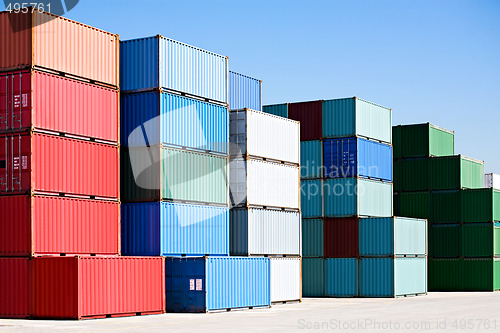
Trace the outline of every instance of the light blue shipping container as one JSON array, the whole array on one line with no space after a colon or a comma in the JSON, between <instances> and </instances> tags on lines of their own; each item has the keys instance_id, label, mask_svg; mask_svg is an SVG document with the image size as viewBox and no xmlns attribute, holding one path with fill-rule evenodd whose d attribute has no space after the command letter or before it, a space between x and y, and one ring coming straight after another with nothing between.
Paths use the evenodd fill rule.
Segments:
<instances>
[{"instance_id":1,"label":"light blue shipping container","mask_svg":"<svg viewBox=\"0 0 500 333\"><path fill-rule=\"evenodd\" d=\"M121 208L121 232L122 254L128 256L176 256L185 255L192 256L215 255L229 255L229 208L220 207L184 204L168 202L149 202L147 203L122 203Z\"/></svg>"},{"instance_id":2,"label":"light blue shipping container","mask_svg":"<svg viewBox=\"0 0 500 333\"><path fill-rule=\"evenodd\" d=\"M427 220L401 217L392 217L388 218L365 218L359 219L359 246L360 256L366 256L370 257L379 256L416 255L427 255Z\"/></svg>"},{"instance_id":3,"label":"light blue shipping container","mask_svg":"<svg viewBox=\"0 0 500 333\"><path fill-rule=\"evenodd\" d=\"M227 103L228 83L228 61L227 57L158 35L157 36L128 40L120 42L120 90L126 92L162 88L177 92L180 92L212 101Z\"/></svg>"},{"instance_id":4,"label":"light blue shipping container","mask_svg":"<svg viewBox=\"0 0 500 333\"><path fill-rule=\"evenodd\" d=\"M229 106L230 110L234 110L248 108L253 110L262 111L262 81L251 77L234 72L229 71Z\"/></svg>"},{"instance_id":5,"label":"light blue shipping container","mask_svg":"<svg viewBox=\"0 0 500 333\"><path fill-rule=\"evenodd\" d=\"M347 137L360 136L388 143L392 143L392 110L358 98L355 97L351 98L327 100L323 101L322 108L322 129L324 138Z\"/></svg>"},{"instance_id":6,"label":"light blue shipping container","mask_svg":"<svg viewBox=\"0 0 500 333\"><path fill-rule=\"evenodd\" d=\"M320 140L313 141L301 141L300 146L301 157L300 164L301 171L300 173L301 179L307 179L322 178L324 172L323 169L323 146Z\"/></svg>"},{"instance_id":7,"label":"light blue shipping container","mask_svg":"<svg viewBox=\"0 0 500 333\"><path fill-rule=\"evenodd\" d=\"M360 259L360 297L396 297L427 294L427 257L408 257L406 258L364 258Z\"/></svg>"},{"instance_id":8,"label":"light blue shipping container","mask_svg":"<svg viewBox=\"0 0 500 333\"><path fill-rule=\"evenodd\" d=\"M137 147L162 144L167 146L192 148L196 150L227 154L229 138L229 113L227 107L201 101L161 91L154 91L121 95L121 145L131 147Z\"/></svg>"},{"instance_id":9,"label":"light blue shipping container","mask_svg":"<svg viewBox=\"0 0 500 333\"><path fill-rule=\"evenodd\" d=\"M392 183L383 182L358 178L341 178L339 179L328 179L324 181L324 212L326 217L347 217L354 216L391 217L393 214L393 192ZM301 206L304 207L303 201Z\"/></svg>"},{"instance_id":10,"label":"light blue shipping container","mask_svg":"<svg viewBox=\"0 0 500 333\"><path fill-rule=\"evenodd\" d=\"M264 112L276 115L281 117L288 118L288 103L283 103L285 104L281 104L269 105L263 106L263 112Z\"/></svg>"},{"instance_id":11,"label":"light blue shipping container","mask_svg":"<svg viewBox=\"0 0 500 333\"><path fill-rule=\"evenodd\" d=\"M325 295L331 297L353 297L358 295L358 259L354 258L332 258L325 260Z\"/></svg>"},{"instance_id":12,"label":"light blue shipping container","mask_svg":"<svg viewBox=\"0 0 500 333\"><path fill-rule=\"evenodd\" d=\"M303 297L324 297L324 259L320 258L302 258L302 291Z\"/></svg>"},{"instance_id":13,"label":"light blue shipping container","mask_svg":"<svg viewBox=\"0 0 500 333\"><path fill-rule=\"evenodd\" d=\"M302 239L303 257L323 257L324 253L323 241L324 234L323 223L323 219L302 219Z\"/></svg>"},{"instance_id":14,"label":"light blue shipping container","mask_svg":"<svg viewBox=\"0 0 500 333\"><path fill-rule=\"evenodd\" d=\"M328 139L324 141L323 148L324 174L325 178L344 178L357 177L375 179L389 182L393 180L393 150L391 145L356 137L346 138Z\"/></svg>"},{"instance_id":15,"label":"light blue shipping container","mask_svg":"<svg viewBox=\"0 0 500 333\"><path fill-rule=\"evenodd\" d=\"M205 312L241 308L270 307L270 265L269 258L259 257L203 257L201 258L166 258L165 266L166 286L166 312Z\"/></svg>"},{"instance_id":16,"label":"light blue shipping container","mask_svg":"<svg viewBox=\"0 0 500 333\"><path fill-rule=\"evenodd\" d=\"M323 180L319 179L313 180L301 180L301 212L303 218L317 218L323 216Z\"/></svg>"}]
</instances>

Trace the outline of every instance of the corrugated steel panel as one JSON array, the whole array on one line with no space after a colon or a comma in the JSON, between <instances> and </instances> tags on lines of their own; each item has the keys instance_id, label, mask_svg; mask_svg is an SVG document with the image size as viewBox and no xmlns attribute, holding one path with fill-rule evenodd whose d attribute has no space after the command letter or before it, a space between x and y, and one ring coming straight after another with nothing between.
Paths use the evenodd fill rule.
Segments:
<instances>
[{"instance_id":1,"label":"corrugated steel panel","mask_svg":"<svg viewBox=\"0 0 500 333\"><path fill-rule=\"evenodd\" d=\"M500 175L499 175L491 173L489 174L485 174L484 177L484 187L487 188L493 188L499 190L500 190Z\"/></svg>"},{"instance_id":2,"label":"corrugated steel panel","mask_svg":"<svg viewBox=\"0 0 500 333\"><path fill-rule=\"evenodd\" d=\"M313 180L301 180L301 212L303 218L319 218L323 217L323 180L319 179Z\"/></svg>"},{"instance_id":3,"label":"corrugated steel panel","mask_svg":"<svg viewBox=\"0 0 500 333\"><path fill-rule=\"evenodd\" d=\"M302 258L302 292L304 297L323 297L325 292L324 279L324 259L320 258Z\"/></svg>"},{"instance_id":4,"label":"corrugated steel panel","mask_svg":"<svg viewBox=\"0 0 500 333\"><path fill-rule=\"evenodd\" d=\"M436 223L458 223L460 220L460 190L452 190L448 191L432 191L431 196L431 222Z\"/></svg>"},{"instance_id":5,"label":"corrugated steel panel","mask_svg":"<svg viewBox=\"0 0 500 333\"><path fill-rule=\"evenodd\" d=\"M461 229L459 224L432 224L429 229L429 256L436 258L457 258L461 256Z\"/></svg>"},{"instance_id":6,"label":"corrugated steel panel","mask_svg":"<svg viewBox=\"0 0 500 333\"><path fill-rule=\"evenodd\" d=\"M229 71L228 83L229 87L229 106L230 110L233 110L247 108L255 110L262 111L262 81L251 77L234 72Z\"/></svg>"},{"instance_id":7,"label":"corrugated steel panel","mask_svg":"<svg viewBox=\"0 0 500 333\"><path fill-rule=\"evenodd\" d=\"M268 113L276 115L281 117L288 118L288 104L286 103L282 104L270 105L263 106L263 107L262 111Z\"/></svg>"},{"instance_id":8,"label":"corrugated steel panel","mask_svg":"<svg viewBox=\"0 0 500 333\"><path fill-rule=\"evenodd\" d=\"M167 312L204 312L237 308L270 306L269 258L229 257L206 257L202 258L166 258L166 288Z\"/></svg>"},{"instance_id":9,"label":"corrugated steel panel","mask_svg":"<svg viewBox=\"0 0 500 333\"><path fill-rule=\"evenodd\" d=\"M168 256L185 255L229 255L229 210L225 207L204 206L166 202L153 202L151 203L134 203L122 204L122 255Z\"/></svg>"},{"instance_id":10,"label":"corrugated steel panel","mask_svg":"<svg viewBox=\"0 0 500 333\"><path fill-rule=\"evenodd\" d=\"M117 257L38 257L33 260L33 317L43 319L64 319L103 318L107 315L135 315L139 313L163 313L165 309L165 267L163 258Z\"/></svg>"},{"instance_id":11,"label":"corrugated steel panel","mask_svg":"<svg viewBox=\"0 0 500 333\"><path fill-rule=\"evenodd\" d=\"M0 318L29 318L31 315L31 294L30 281L29 258L0 258Z\"/></svg>"},{"instance_id":12,"label":"corrugated steel panel","mask_svg":"<svg viewBox=\"0 0 500 333\"><path fill-rule=\"evenodd\" d=\"M230 212L230 255L301 255L301 217L299 212L251 208L249 209L232 209Z\"/></svg>"},{"instance_id":13,"label":"corrugated steel panel","mask_svg":"<svg viewBox=\"0 0 500 333\"><path fill-rule=\"evenodd\" d=\"M325 219L324 224L324 254L325 258L357 258L359 255L359 226L357 218L340 218L338 219Z\"/></svg>"},{"instance_id":14,"label":"corrugated steel panel","mask_svg":"<svg viewBox=\"0 0 500 333\"><path fill-rule=\"evenodd\" d=\"M431 189L430 182L430 171L429 166L430 162L430 158L411 158L413 159L394 160L394 186L396 191L423 191Z\"/></svg>"},{"instance_id":15,"label":"corrugated steel panel","mask_svg":"<svg viewBox=\"0 0 500 333\"><path fill-rule=\"evenodd\" d=\"M99 254L118 255L120 251L119 235L120 231L120 203L115 201L92 200L45 196L0 196L0 209L6 217L0 220L0 255L9 256L25 256L49 254Z\"/></svg>"},{"instance_id":16,"label":"corrugated steel panel","mask_svg":"<svg viewBox=\"0 0 500 333\"><path fill-rule=\"evenodd\" d=\"M354 137L351 138L330 139L324 140L323 147L324 156L323 158L325 169L324 177L329 178L343 178L358 177L382 180L385 181L392 181L393 177L393 165L392 146L373 141Z\"/></svg>"},{"instance_id":17,"label":"corrugated steel panel","mask_svg":"<svg viewBox=\"0 0 500 333\"><path fill-rule=\"evenodd\" d=\"M323 175L323 146L322 142L318 140L312 141L304 141L300 142L300 155L301 179L308 179L321 178Z\"/></svg>"},{"instance_id":18,"label":"corrugated steel panel","mask_svg":"<svg viewBox=\"0 0 500 333\"><path fill-rule=\"evenodd\" d=\"M299 209L300 190L300 167L253 159L236 159L230 161L230 183L231 199L233 206L257 206Z\"/></svg>"},{"instance_id":19,"label":"corrugated steel panel","mask_svg":"<svg viewBox=\"0 0 500 333\"><path fill-rule=\"evenodd\" d=\"M427 257L420 257L418 258L364 258L360 260L360 296L365 297L392 297L412 295L427 294Z\"/></svg>"},{"instance_id":20,"label":"corrugated steel panel","mask_svg":"<svg viewBox=\"0 0 500 333\"><path fill-rule=\"evenodd\" d=\"M300 163L300 124L295 121L258 111L246 109L234 110L230 112L230 143L234 145L230 152L232 156L251 156L298 164Z\"/></svg>"},{"instance_id":21,"label":"corrugated steel panel","mask_svg":"<svg viewBox=\"0 0 500 333\"><path fill-rule=\"evenodd\" d=\"M229 117L227 107L209 103L169 93L155 91L142 93L126 94L122 96L121 113L121 129L122 145L130 147L162 144L170 146L194 148L200 150L227 154L228 150L227 145L229 141Z\"/></svg>"},{"instance_id":22,"label":"corrugated steel panel","mask_svg":"<svg viewBox=\"0 0 500 333\"><path fill-rule=\"evenodd\" d=\"M49 135L35 133L31 134L12 134L0 135L0 161L4 161L0 165L0 193L5 194L25 193L29 191L49 192L115 198L119 198L119 152L116 146Z\"/></svg>"},{"instance_id":23,"label":"corrugated steel panel","mask_svg":"<svg viewBox=\"0 0 500 333\"><path fill-rule=\"evenodd\" d=\"M314 140L318 140L322 138L322 101L314 101L310 102L292 103L288 104L288 118L295 120L300 122L301 128L300 127L301 133L301 141Z\"/></svg>"},{"instance_id":24,"label":"corrugated steel panel","mask_svg":"<svg viewBox=\"0 0 500 333\"><path fill-rule=\"evenodd\" d=\"M146 90L156 88L163 88L184 93L218 102L227 103L228 85L228 62L226 57L176 41L157 35L159 36L124 41L120 42L120 66L122 77L120 86L123 91Z\"/></svg>"},{"instance_id":25,"label":"corrugated steel panel","mask_svg":"<svg viewBox=\"0 0 500 333\"><path fill-rule=\"evenodd\" d=\"M483 258L466 258L462 259L463 279L463 291L495 291L500 289L500 259L496 258L491 258L487 259Z\"/></svg>"},{"instance_id":26,"label":"corrugated steel panel","mask_svg":"<svg viewBox=\"0 0 500 333\"><path fill-rule=\"evenodd\" d=\"M423 124L393 126L394 154L395 158L411 158L418 157L441 156L447 156L454 155L454 132L439 127L428 123Z\"/></svg>"},{"instance_id":27,"label":"corrugated steel panel","mask_svg":"<svg viewBox=\"0 0 500 333\"><path fill-rule=\"evenodd\" d=\"M353 297L358 295L359 284L358 279L359 270L358 263L358 259L352 258L337 258L333 259L325 259L325 295L332 297Z\"/></svg>"},{"instance_id":28,"label":"corrugated steel panel","mask_svg":"<svg viewBox=\"0 0 500 333\"><path fill-rule=\"evenodd\" d=\"M445 259L435 259L431 258L429 261L428 286L429 291L458 291L463 290L462 259L455 258Z\"/></svg>"},{"instance_id":29,"label":"corrugated steel panel","mask_svg":"<svg viewBox=\"0 0 500 333\"><path fill-rule=\"evenodd\" d=\"M302 219L302 239L303 257L323 257L324 253L323 248L323 237L324 239L323 223L324 223L322 219Z\"/></svg>"},{"instance_id":30,"label":"corrugated steel panel","mask_svg":"<svg viewBox=\"0 0 500 333\"><path fill-rule=\"evenodd\" d=\"M302 299L302 271L301 258L275 258L270 258L270 298L271 302L298 301Z\"/></svg>"},{"instance_id":31,"label":"corrugated steel panel","mask_svg":"<svg viewBox=\"0 0 500 333\"><path fill-rule=\"evenodd\" d=\"M372 257L381 256L408 255L427 255L427 221L422 219L417 219L398 217L392 217L388 218L365 218L359 219L359 255Z\"/></svg>"},{"instance_id":32,"label":"corrugated steel panel","mask_svg":"<svg viewBox=\"0 0 500 333\"><path fill-rule=\"evenodd\" d=\"M430 159L430 183L431 189L436 190L458 189L465 188L484 188L484 162L474 160L458 155L457 156L437 157Z\"/></svg>"},{"instance_id":33,"label":"corrugated steel panel","mask_svg":"<svg viewBox=\"0 0 500 333\"><path fill-rule=\"evenodd\" d=\"M388 183L356 178L343 178L341 179L329 179L324 181L324 212L326 217L372 216L377 217L389 217L393 215L393 209L392 205L393 195L392 183Z\"/></svg>"},{"instance_id":34,"label":"corrugated steel panel","mask_svg":"<svg viewBox=\"0 0 500 333\"><path fill-rule=\"evenodd\" d=\"M403 192L399 194L399 209L398 215L403 216L426 219L431 220L431 191L423 191L421 192Z\"/></svg>"},{"instance_id":35,"label":"corrugated steel panel","mask_svg":"<svg viewBox=\"0 0 500 333\"><path fill-rule=\"evenodd\" d=\"M119 96L116 90L102 87L34 70L5 72L0 75L0 121L0 131L39 129L88 137L114 142L119 142Z\"/></svg>"},{"instance_id":36,"label":"corrugated steel panel","mask_svg":"<svg viewBox=\"0 0 500 333\"><path fill-rule=\"evenodd\" d=\"M118 36L53 14L36 10L25 14L4 12L0 13L0 23L3 33L0 42L2 52L0 66L3 70L10 69L15 69L28 66L37 66L118 87L119 78L118 69ZM10 22L15 26L17 31L12 30Z\"/></svg>"},{"instance_id":37,"label":"corrugated steel panel","mask_svg":"<svg viewBox=\"0 0 500 333\"><path fill-rule=\"evenodd\" d=\"M354 97L352 98L338 99L323 101L322 110L322 115L323 137L328 138L341 137L360 136L388 143L392 143L392 110Z\"/></svg>"},{"instance_id":38,"label":"corrugated steel panel","mask_svg":"<svg viewBox=\"0 0 500 333\"><path fill-rule=\"evenodd\" d=\"M491 189L486 189L464 190L460 191L461 197L460 201L461 205L461 222L474 223L500 221L500 191L495 190L490 188Z\"/></svg>"},{"instance_id":39,"label":"corrugated steel panel","mask_svg":"<svg viewBox=\"0 0 500 333\"><path fill-rule=\"evenodd\" d=\"M500 223L472 223L470 224L463 224L461 227L461 247L462 251L461 255L465 257L500 257Z\"/></svg>"}]
</instances>

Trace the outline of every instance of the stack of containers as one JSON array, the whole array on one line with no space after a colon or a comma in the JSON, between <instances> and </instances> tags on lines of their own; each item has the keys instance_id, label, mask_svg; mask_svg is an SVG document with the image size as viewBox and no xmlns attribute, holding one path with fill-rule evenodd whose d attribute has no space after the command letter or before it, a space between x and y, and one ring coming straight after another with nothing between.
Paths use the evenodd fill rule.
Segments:
<instances>
[{"instance_id":1,"label":"stack of containers","mask_svg":"<svg viewBox=\"0 0 500 333\"><path fill-rule=\"evenodd\" d=\"M122 176L122 251L124 255L166 256L166 308L168 312L202 312L244 307L269 306L268 262L266 258L229 258L229 197L228 168L229 162L228 61L226 57L157 35L153 37L143 38L121 42L121 74L122 102L121 106Z\"/></svg>"},{"instance_id":2,"label":"stack of containers","mask_svg":"<svg viewBox=\"0 0 500 333\"><path fill-rule=\"evenodd\" d=\"M270 259L270 290L272 303L294 301L300 301L302 297L301 288L301 221L299 200L300 126L298 122L248 108L246 106L259 106L260 93L253 93L244 87L253 86L261 81L232 72L230 78L231 108L245 107L241 109L230 109L230 141L231 145L230 180L231 206L230 217L230 255L237 255L258 257L265 256ZM261 90L252 89L257 92Z\"/></svg>"},{"instance_id":3,"label":"stack of containers","mask_svg":"<svg viewBox=\"0 0 500 333\"><path fill-rule=\"evenodd\" d=\"M120 258L119 150L118 36L60 17L35 10L20 14L0 12L0 49L5 50L0 62L0 211L0 316L12 318L76 319L164 312L163 284L159 275L148 275L148 271L162 273L164 265L162 258Z\"/></svg>"},{"instance_id":4,"label":"stack of containers","mask_svg":"<svg viewBox=\"0 0 500 333\"><path fill-rule=\"evenodd\" d=\"M285 115L301 122L301 204L303 220L303 292L305 296L354 297L390 297L423 294L427 292L426 279L426 220L404 220L393 218L392 197L392 179L391 110L357 98L331 100L273 105L263 108L268 113ZM404 249L390 246L410 237L404 233L411 227L402 227L403 232L396 232L398 224L412 226L419 234L415 246ZM373 246L392 250L362 251L361 247L371 241L376 242ZM377 238L370 232L363 234L362 229L370 230L367 225L378 231ZM405 274L408 270L412 272L411 279ZM392 280L383 277L392 276Z\"/></svg>"},{"instance_id":5,"label":"stack of containers","mask_svg":"<svg viewBox=\"0 0 500 333\"><path fill-rule=\"evenodd\" d=\"M396 126L393 129L395 153L395 193L396 209L400 215L424 218L430 220L429 235L429 290L441 291L467 290L475 291L500 289L500 262L497 258L500 254L499 242L500 232L500 217L497 213L500 202L500 193L491 188L483 189L484 163L458 155L454 155L454 132L427 123L414 125Z\"/></svg>"}]
</instances>

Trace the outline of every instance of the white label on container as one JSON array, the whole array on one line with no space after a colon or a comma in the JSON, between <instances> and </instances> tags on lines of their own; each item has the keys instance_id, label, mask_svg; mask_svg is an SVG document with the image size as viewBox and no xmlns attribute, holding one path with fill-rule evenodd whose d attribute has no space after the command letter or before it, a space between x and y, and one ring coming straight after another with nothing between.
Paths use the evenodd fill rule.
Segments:
<instances>
[{"instance_id":1,"label":"white label on container","mask_svg":"<svg viewBox=\"0 0 500 333\"><path fill-rule=\"evenodd\" d=\"M18 108L20 107L21 97L20 95L14 95L14 108Z\"/></svg>"},{"instance_id":2,"label":"white label on container","mask_svg":"<svg viewBox=\"0 0 500 333\"><path fill-rule=\"evenodd\" d=\"M23 157L22 155L22 169L25 170L28 168L28 156L24 155Z\"/></svg>"},{"instance_id":3,"label":"white label on container","mask_svg":"<svg viewBox=\"0 0 500 333\"><path fill-rule=\"evenodd\" d=\"M194 279L190 279L190 290L195 290L195 281Z\"/></svg>"},{"instance_id":4,"label":"white label on container","mask_svg":"<svg viewBox=\"0 0 500 333\"><path fill-rule=\"evenodd\" d=\"M202 291L202 279L196 279L196 290L198 291Z\"/></svg>"},{"instance_id":5,"label":"white label on container","mask_svg":"<svg viewBox=\"0 0 500 333\"><path fill-rule=\"evenodd\" d=\"M13 163L13 168L14 170L18 170L19 169L20 159L19 157L15 157Z\"/></svg>"},{"instance_id":6,"label":"white label on container","mask_svg":"<svg viewBox=\"0 0 500 333\"><path fill-rule=\"evenodd\" d=\"M27 107L28 105L28 94L24 93L26 94L22 94L22 105L23 107Z\"/></svg>"}]
</instances>

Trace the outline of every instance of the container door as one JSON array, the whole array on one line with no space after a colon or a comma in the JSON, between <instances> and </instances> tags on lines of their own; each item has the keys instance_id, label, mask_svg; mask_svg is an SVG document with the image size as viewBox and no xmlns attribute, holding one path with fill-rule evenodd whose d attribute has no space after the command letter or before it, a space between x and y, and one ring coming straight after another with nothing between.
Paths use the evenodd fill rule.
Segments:
<instances>
[{"instance_id":1,"label":"container door","mask_svg":"<svg viewBox=\"0 0 500 333\"><path fill-rule=\"evenodd\" d=\"M9 89L8 91L9 84L8 84L10 76L6 75L4 76L0 76L0 130L4 130L8 129L7 110L8 112L9 106L8 95Z\"/></svg>"},{"instance_id":2,"label":"container door","mask_svg":"<svg viewBox=\"0 0 500 333\"><path fill-rule=\"evenodd\" d=\"M17 72L0 77L0 130L7 130L27 128L30 128L31 104L31 74L28 72L23 73Z\"/></svg>"},{"instance_id":3,"label":"container door","mask_svg":"<svg viewBox=\"0 0 500 333\"><path fill-rule=\"evenodd\" d=\"M30 186L31 170L29 154L30 152L30 136L12 135L0 137L0 191L9 193L16 192L23 192L29 190Z\"/></svg>"}]
</instances>

